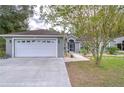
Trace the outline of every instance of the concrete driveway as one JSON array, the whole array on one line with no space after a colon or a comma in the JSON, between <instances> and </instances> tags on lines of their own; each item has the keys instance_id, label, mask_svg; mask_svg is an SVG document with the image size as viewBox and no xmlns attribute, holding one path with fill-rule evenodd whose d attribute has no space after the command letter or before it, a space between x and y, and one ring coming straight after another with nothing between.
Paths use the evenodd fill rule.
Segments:
<instances>
[{"instance_id":1,"label":"concrete driveway","mask_svg":"<svg viewBox=\"0 0 124 93\"><path fill-rule=\"evenodd\" d=\"M64 63L64 59L60 58L11 58L9 59L0 59L0 87L33 87L67 87L71 86L70 83L66 68Z\"/></svg>"}]
</instances>

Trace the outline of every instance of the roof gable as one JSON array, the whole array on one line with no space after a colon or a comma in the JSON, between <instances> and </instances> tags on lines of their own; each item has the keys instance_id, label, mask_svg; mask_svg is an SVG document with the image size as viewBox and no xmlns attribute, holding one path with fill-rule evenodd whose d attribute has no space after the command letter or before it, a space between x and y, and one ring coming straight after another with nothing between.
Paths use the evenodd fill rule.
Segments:
<instances>
[{"instance_id":1,"label":"roof gable","mask_svg":"<svg viewBox=\"0 0 124 93\"><path fill-rule=\"evenodd\" d=\"M74 36L73 34L69 34L68 36L67 34L67 40L72 39L76 41L80 41L78 37Z\"/></svg>"}]
</instances>

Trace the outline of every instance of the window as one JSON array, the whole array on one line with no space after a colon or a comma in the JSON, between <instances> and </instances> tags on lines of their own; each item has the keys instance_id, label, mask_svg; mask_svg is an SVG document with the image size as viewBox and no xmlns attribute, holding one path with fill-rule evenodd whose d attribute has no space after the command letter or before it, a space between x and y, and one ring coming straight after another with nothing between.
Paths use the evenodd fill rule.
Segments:
<instances>
[{"instance_id":1,"label":"window","mask_svg":"<svg viewBox=\"0 0 124 93\"><path fill-rule=\"evenodd\" d=\"M40 42L40 40L37 40L37 42Z\"/></svg>"},{"instance_id":2,"label":"window","mask_svg":"<svg viewBox=\"0 0 124 93\"><path fill-rule=\"evenodd\" d=\"M45 40L41 41L44 43L47 41Z\"/></svg>"},{"instance_id":3,"label":"window","mask_svg":"<svg viewBox=\"0 0 124 93\"><path fill-rule=\"evenodd\" d=\"M54 43L54 40L51 40L51 43Z\"/></svg>"},{"instance_id":4,"label":"window","mask_svg":"<svg viewBox=\"0 0 124 93\"><path fill-rule=\"evenodd\" d=\"M121 50L122 48L122 47L121 43L118 43L117 46L117 48Z\"/></svg>"},{"instance_id":5,"label":"window","mask_svg":"<svg viewBox=\"0 0 124 93\"><path fill-rule=\"evenodd\" d=\"M20 41L16 41L19 43L20 43Z\"/></svg>"},{"instance_id":6,"label":"window","mask_svg":"<svg viewBox=\"0 0 124 93\"><path fill-rule=\"evenodd\" d=\"M60 40L58 40L58 43L60 43Z\"/></svg>"},{"instance_id":7,"label":"window","mask_svg":"<svg viewBox=\"0 0 124 93\"><path fill-rule=\"evenodd\" d=\"M9 40L9 43L12 43L12 40Z\"/></svg>"},{"instance_id":8,"label":"window","mask_svg":"<svg viewBox=\"0 0 124 93\"><path fill-rule=\"evenodd\" d=\"M25 43L24 39L22 42L23 43Z\"/></svg>"},{"instance_id":9,"label":"window","mask_svg":"<svg viewBox=\"0 0 124 93\"><path fill-rule=\"evenodd\" d=\"M27 43L30 43L30 40L27 40Z\"/></svg>"},{"instance_id":10,"label":"window","mask_svg":"<svg viewBox=\"0 0 124 93\"><path fill-rule=\"evenodd\" d=\"M32 40L32 42L35 42L35 40Z\"/></svg>"},{"instance_id":11,"label":"window","mask_svg":"<svg viewBox=\"0 0 124 93\"><path fill-rule=\"evenodd\" d=\"M47 43L50 43L52 41L48 40L47 39Z\"/></svg>"}]
</instances>

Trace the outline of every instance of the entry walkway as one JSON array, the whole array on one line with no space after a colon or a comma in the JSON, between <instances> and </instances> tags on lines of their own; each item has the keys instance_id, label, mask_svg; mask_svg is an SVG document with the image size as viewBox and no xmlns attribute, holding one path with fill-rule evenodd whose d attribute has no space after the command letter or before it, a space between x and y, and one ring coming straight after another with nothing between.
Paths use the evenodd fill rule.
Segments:
<instances>
[{"instance_id":1,"label":"entry walkway","mask_svg":"<svg viewBox=\"0 0 124 93\"><path fill-rule=\"evenodd\" d=\"M73 57L74 58L66 57L64 58L65 62L70 62L83 61L91 61L89 59L77 53L71 52L70 53Z\"/></svg>"}]
</instances>

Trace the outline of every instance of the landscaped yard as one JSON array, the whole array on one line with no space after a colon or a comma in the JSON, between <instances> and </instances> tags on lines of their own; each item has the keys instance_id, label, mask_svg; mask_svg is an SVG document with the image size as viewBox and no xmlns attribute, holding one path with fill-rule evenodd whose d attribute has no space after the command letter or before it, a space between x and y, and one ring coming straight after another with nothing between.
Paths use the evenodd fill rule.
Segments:
<instances>
[{"instance_id":1,"label":"landscaped yard","mask_svg":"<svg viewBox=\"0 0 124 93\"><path fill-rule=\"evenodd\" d=\"M78 87L89 86L87 87L94 86L92 87L99 86L123 86L124 88L124 56L122 57L103 57L103 58L102 62L100 66L96 66L94 62L74 62L66 63L67 68L69 75L71 83L73 87Z\"/></svg>"}]
</instances>

